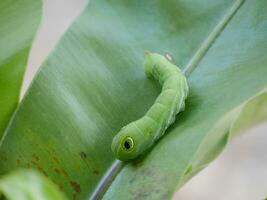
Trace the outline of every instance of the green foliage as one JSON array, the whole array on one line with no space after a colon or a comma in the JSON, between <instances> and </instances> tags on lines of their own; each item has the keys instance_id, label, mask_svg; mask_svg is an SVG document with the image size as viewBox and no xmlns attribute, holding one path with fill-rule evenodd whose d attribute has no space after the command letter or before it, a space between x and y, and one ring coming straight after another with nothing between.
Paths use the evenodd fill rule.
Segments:
<instances>
[{"instance_id":1,"label":"green foliage","mask_svg":"<svg viewBox=\"0 0 267 200\"><path fill-rule=\"evenodd\" d=\"M48 179L43 176L38 172L33 170L27 170L18 170L2 177L0 181L0 194L4 195L7 199L12 200L27 200L31 199L38 200L67 200L58 189L57 186Z\"/></svg>"},{"instance_id":2,"label":"green foliage","mask_svg":"<svg viewBox=\"0 0 267 200\"><path fill-rule=\"evenodd\" d=\"M0 138L1 138L9 120L18 103L20 90L23 77L28 57L29 52L35 32L40 21L41 15L41 0L27 0L23 1L15 0L1 0L0 3L0 70Z\"/></svg>"},{"instance_id":3,"label":"green foliage","mask_svg":"<svg viewBox=\"0 0 267 200\"><path fill-rule=\"evenodd\" d=\"M19 167L27 167L36 168L48 176L63 189L69 198L84 199L91 197L102 197L106 199L169 199L174 191L205 166L218 155L232 137L241 133L247 129L266 120L266 113L267 59L266 55L267 45L266 13L267 5L264 0L233 1L229 0L180 0L129 1L121 0L100 0L91 2L74 24L66 33L55 50L44 64L16 113L8 129L0 149L0 172L3 174ZM112 139L122 126L141 117L153 103L160 90L156 83L147 79L143 71L144 50L149 50L163 54L167 52L173 56L175 64L184 68L189 80L190 94L186 103L185 112L180 115L175 123L149 153L136 161L123 164L116 162L110 148Z\"/></svg>"}]
</instances>

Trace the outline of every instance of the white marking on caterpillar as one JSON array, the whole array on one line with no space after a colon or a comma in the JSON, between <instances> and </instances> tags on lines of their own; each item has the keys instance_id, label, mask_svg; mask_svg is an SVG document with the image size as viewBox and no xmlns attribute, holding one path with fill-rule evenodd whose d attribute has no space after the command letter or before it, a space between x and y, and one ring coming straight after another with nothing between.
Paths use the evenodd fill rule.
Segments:
<instances>
[{"instance_id":1,"label":"white marking on caterpillar","mask_svg":"<svg viewBox=\"0 0 267 200\"><path fill-rule=\"evenodd\" d=\"M172 54L166 53L165 56L169 61L173 61L173 59L171 55Z\"/></svg>"}]
</instances>

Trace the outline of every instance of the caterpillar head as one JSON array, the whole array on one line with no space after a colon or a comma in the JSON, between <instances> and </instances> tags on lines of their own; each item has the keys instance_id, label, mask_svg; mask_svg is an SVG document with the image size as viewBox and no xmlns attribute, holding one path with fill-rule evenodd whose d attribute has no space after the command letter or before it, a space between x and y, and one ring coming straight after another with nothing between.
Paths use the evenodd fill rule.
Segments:
<instances>
[{"instance_id":1,"label":"caterpillar head","mask_svg":"<svg viewBox=\"0 0 267 200\"><path fill-rule=\"evenodd\" d=\"M145 147L144 144L144 139L142 135L135 125L131 123L121 129L119 133L115 136L112 142L111 148L116 157L120 160L125 161L133 159L137 157L144 150L141 150Z\"/></svg>"}]
</instances>

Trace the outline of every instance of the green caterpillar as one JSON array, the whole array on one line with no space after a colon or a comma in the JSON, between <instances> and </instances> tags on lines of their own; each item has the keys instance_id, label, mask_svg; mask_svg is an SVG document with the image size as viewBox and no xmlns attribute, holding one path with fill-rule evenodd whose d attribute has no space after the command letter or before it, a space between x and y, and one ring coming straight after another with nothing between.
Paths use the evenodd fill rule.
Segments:
<instances>
[{"instance_id":1,"label":"green caterpillar","mask_svg":"<svg viewBox=\"0 0 267 200\"><path fill-rule=\"evenodd\" d=\"M124 126L114 138L111 147L113 152L118 159L125 161L135 158L146 151L148 149L161 137L169 126L175 121L175 115L184 110L185 104L185 100L187 97L189 89L186 78L178 67L170 62L162 55L154 53L146 53L144 65L147 77L153 77L159 81L162 86L162 90L155 102L143 117Z\"/></svg>"}]
</instances>

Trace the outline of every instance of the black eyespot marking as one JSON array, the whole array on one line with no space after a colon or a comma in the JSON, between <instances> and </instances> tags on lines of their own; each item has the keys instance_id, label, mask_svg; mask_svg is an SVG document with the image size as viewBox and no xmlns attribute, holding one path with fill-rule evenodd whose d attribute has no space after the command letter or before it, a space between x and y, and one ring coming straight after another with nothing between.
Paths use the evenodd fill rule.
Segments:
<instances>
[{"instance_id":1,"label":"black eyespot marking","mask_svg":"<svg viewBox=\"0 0 267 200\"><path fill-rule=\"evenodd\" d=\"M130 151L134 146L134 142L132 138L130 137L126 137L126 138L123 143L123 146L126 151Z\"/></svg>"},{"instance_id":2,"label":"black eyespot marking","mask_svg":"<svg viewBox=\"0 0 267 200\"><path fill-rule=\"evenodd\" d=\"M124 146L127 150L130 149L131 146L130 145L128 141L125 141Z\"/></svg>"}]
</instances>

